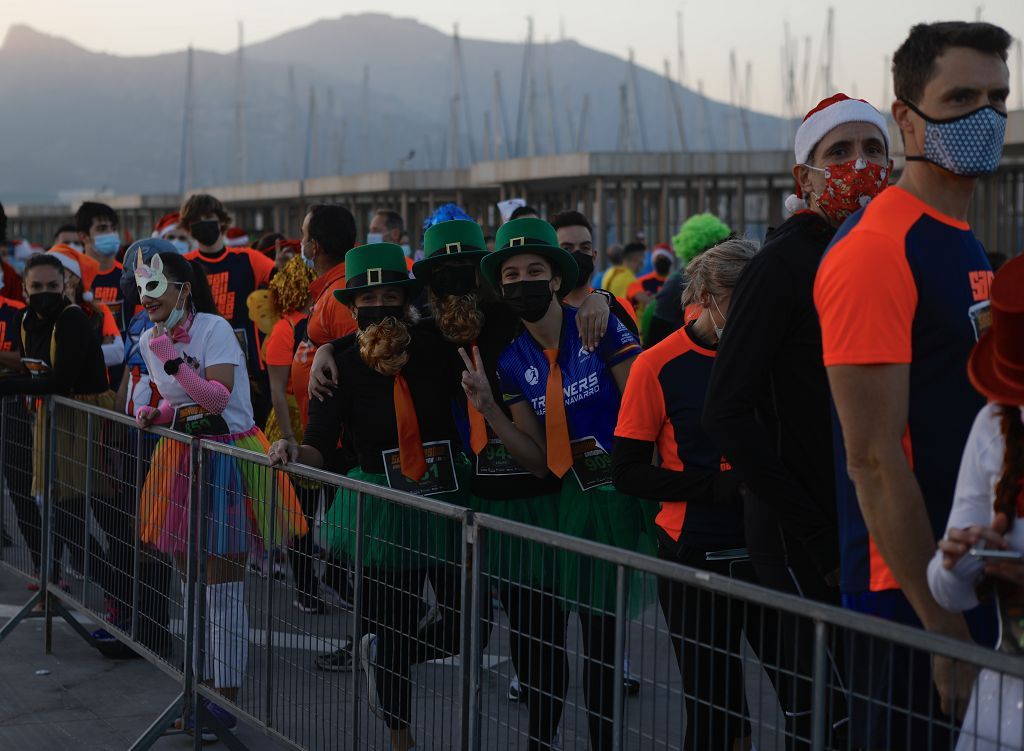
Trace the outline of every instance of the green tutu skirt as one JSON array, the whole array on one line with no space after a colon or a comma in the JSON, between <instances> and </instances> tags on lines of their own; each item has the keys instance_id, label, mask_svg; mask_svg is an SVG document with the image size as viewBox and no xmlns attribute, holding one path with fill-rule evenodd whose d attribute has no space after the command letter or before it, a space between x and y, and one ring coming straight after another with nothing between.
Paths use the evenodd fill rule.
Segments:
<instances>
[{"instance_id":1,"label":"green tutu skirt","mask_svg":"<svg viewBox=\"0 0 1024 751\"><path fill-rule=\"evenodd\" d=\"M559 504L559 532L647 555L656 555L657 539L654 521L658 504L623 494L609 484L582 492L571 473L564 479ZM559 549L557 553L557 575L556 588L567 610L585 609L609 615L615 614L617 565ZM633 617L656 599L655 577L627 569L627 615Z\"/></svg>"},{"instance_id":2,"label":"green tutu skirt","mask_svg":"<svg viewBox=\"0 0 1024 751\"><path fill-rule=\"evenodd\" d=\"M495 584L500 587L510 585L530 585L548 588L552 587L556 578L557 566L555 551L552 547L504 533L489 532L486 539L487 574L496 579ZM554 531L558 529L559 494L553 493L530 498L507 500L485 500L486 512L506 519Z\"/></svg>"},{"instance_id":3,"label":"green tutu skirt","mask_svg":"<svg viewBox=\"0 0 1024 751\"><path fill-rule=\"evenodd\" d=\"M396 569L416 569L443 562L454 563L460 560L462 526L458 521L445 518L433 513L407 506L367 493L363 497L363 564L369 566ZM357 493L344 487L339 489L322 522L319 540L322 546L350 561L355 561L357 549ZM455 467L460 489L453 492L435 495L430 498L462 506L468 506L470 497L468 490L469 465L463 457L455 459ZM347 473L350 478L388 488L385 474L368 473L358 467Z\"/></svg>"}]
</instances>

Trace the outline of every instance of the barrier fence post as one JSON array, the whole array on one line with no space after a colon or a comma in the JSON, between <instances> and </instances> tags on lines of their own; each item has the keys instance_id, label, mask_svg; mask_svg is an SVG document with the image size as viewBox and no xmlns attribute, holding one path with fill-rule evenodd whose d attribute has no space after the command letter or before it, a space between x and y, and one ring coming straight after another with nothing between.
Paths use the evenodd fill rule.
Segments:
<instances>
[{"instance_id":1,"label":"barrier fence post","mask_svg":"<svg viewBox=\"0 0 1024 751\"><path fill-rule=\"evenodd\" d=\"M618 564L616 570L615 632L615 651L613 725L612 747L613 751L621 751L623 745L624 727L624 666L626 615L626 577L625 568L622 564Z\"/></svg>"},{"instance_id":2,"label":"barrier fence post","mask_svg":"<svg viewBox=\"0 0 1024 751\"><path fill-rule=\"evenodd\" d=\"M192 599L190 605L195 614L194 644L193 651L193 696L194 749L198 751L202 748L202 734L201 730L204 717L200 704L200 697L196 690L205 680L206 646L205 642L206 626L206 592L208 533L208 526L206 522L206 511L208 503L206 456L198 439L194 439L198 456L196 478L198 489L197 500L190 526L191 532L197 539L195 551L195 595Z\"/></svg>"},{"instance_id":3,"label":"barrier fence post","mask_svg":"<svg viewBox=\"0 0 1024 751\"><path fill-rule=\"evenodd\" d=\"M138 640L138 613L140 605L141 538L138 524L134 525L133 540L132 585L131 620L131 636L133 641ZM144 431L136 427L135 454L135 497L133 518L139 520L141 507L141 490L144 484Z\"/></svg>"},{"instance_id":4,"label":"barrier fence post","mask_svg":"<svg viewBox=\"0 0 1024 751\"><path fill-rule=\"evenodd\" d=\"M43 537L41 567L44 572L44 585L42 589L45 615L45 654L52 654L52 614L51 601L47 588L53 576L52 561L54 546L54 510L53 487L55 480L55 417L55 410L51 396L46 396L41 405L42 413L45 417L45 426L43 468L44 481L43 494L43 515L44 533Z\"/></svg>"},{"instance_id":5,"label":"barrier fence post","mask_svg":"<svg viewBox=\"0 0 1024 751\"><path fill-rule=\"evenodd\" d=\"M353 738L353 748L360 748L360 733L361 729L360 716L360 667L357 663L361 636L363 603L362 601L364 566L363 567L364 547L363 523L365 507L364 492L357 490L355 566L353 597L354 624L351 642L353 665L353 716L352 720ZM369 697L371 702L376 701L376 697Z\"/></svg>"},{"instance_id":6,"label":"barrier fence post","mask_svg":"<svg viewBox=\"0 0 1024 751\"><path fill-rule=\"evenodd\" d=\"M826 625L823 621L815 620L814 625L814 650L813 661L812 730L811 745L812 751L824 751L826 740L827 715L826 696L826 676L828 659L826 637Z\"/></svg>"},{"instance_id":7,"label":"barrier fence post","mask_svg":"<svg viewBox=\"0 0 1024 751\"><path fill-rule=\"evenodd\" d=\"M83 538L82 543L82 584L83 590L82 599L84 603L86 595L85 591L90 581L90 556L92 481L94 454L93 443L93 415L90 411L86 416L86 456L84 501L81 505L82 511L82 517L81 521Z\"/></svg>"},{"instance_id":8,"label":"barrier fence post","mask_svg":"<svg viewBox=\"0 0 1024 751\"><path fill-rule=\"evenodd\" d=\"M267 578L264 603L266 618L265 626L266 642L266 653L264 663L264 681L265 685L264 696L264 721L268 728L273 726L272 707L272 688L273 672L272 667L274 651L273 641L273 590L276 582L272 568ZM276 470L268 468L267 472L271 483L270 494L269 532L271 540L266 545L271 567L277 544L276 535L277 530L276 519L276 511L277 485L274 474Z\"/></svg>"},{"instance_id":9,"label":"barrier fence post","mask_svg":"<svg viewBox=\"0 0 1024 751\"><path fill-rule=\"evenodd\" d=\"M481 600L481 548L485 535L476 525L472 512L467 512L463 519L464 563L462 586L462 658L460 662L462 669L462 748L472 750L479 748L479 691L481 664L481 615L484 611Z\"/></svg>"},{"instance_id":10,"label":"barrier fence post","mask_svg":"<svg viewBox=\"0 0 1024 751\"><path fill-rule=\"evenodd\" d=\"M9 402L7 397L0 397L0 467L5 467L5 449L8 440L7 429L7 415L9 408ZM0 534L7 535L6 512L6 504L4 501L3 487L0 487ZM6 545L0 543L0 562L4 561L5 557Z\"/></svg>"}]
</instances>

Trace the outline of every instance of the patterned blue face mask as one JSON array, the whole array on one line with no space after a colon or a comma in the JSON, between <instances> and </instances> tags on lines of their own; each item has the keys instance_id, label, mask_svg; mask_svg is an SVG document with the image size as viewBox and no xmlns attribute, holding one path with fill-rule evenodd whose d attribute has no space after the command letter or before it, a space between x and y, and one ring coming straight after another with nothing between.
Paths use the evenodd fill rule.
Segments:
<instances>
[{"instance_id":1,"label":"patterned blue face mask","mask_svg":"<svg viewBox=\"0 0 1024 751\"><path fill-rule=\"evenodd\" d=\"M943 120L936 120L929 117L908 101L902 100L914 112L925 120L925 133L924 154L919 156L906 156L907 161L928 161L959 176L972 177L992 173L997 169L1001 157L1007 120L1007 115L988 105L962 116Z\"/></svg>"}]
</instances>

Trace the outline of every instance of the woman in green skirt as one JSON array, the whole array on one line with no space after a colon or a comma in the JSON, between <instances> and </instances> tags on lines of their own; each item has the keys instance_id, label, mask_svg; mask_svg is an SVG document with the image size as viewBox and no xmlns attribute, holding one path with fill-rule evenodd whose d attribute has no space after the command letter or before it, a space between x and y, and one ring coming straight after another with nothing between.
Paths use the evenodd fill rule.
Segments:
<instances>
[{"instance_id":1,"label":"woman in green skirt","mask_svg":"<svg viewBox=\"0 0 1024 751\"><path fill-rule=\"evenodd\" d=\"M559 247L555 230L544 220L526 218L509 221L497 231L496 250L481 261L481 275L519 317L525 329L498 357L497 372L506 413L495 401L477 348L470 354L463 350L463 387L471 404L480 411L515 460L538 478L551 473L561 478L558 529L567 533L626 549L654 553L653 508L615 490L611 483L610 453L622 391L631 365L641 349L636 337L614 316L610 318L607 330L595 350L585 347L575 324L576 309L560 305L559 297L574 288L578 269L572 256ZM560 597L549 637L564 644L567 610L576 609L582 625L585 657L583 686L588 708L591 749L611 749L613 738L615 651L615 566L560 551L555 585ZM630 605L637 608L645 599L641 586L629 588Z\"/></svg>"},{"instance_id":2,"label":"woman in green skirt","mask_svg":"<svg viewBox=\"0 0 1024 751\"><path fill-rule=\"evenodd\" d=\"M465 458L450 406L458 386L459 369L454 358L438 356L446 350L436 333L416 324L412 304L421 284L409 277L402 249L397 244L379 243L357 247L346 254L346 287L334 293L339 303L350 306L359 331L332 344L339 382L331 395L311 401L303 443L295 452L284 442L275 443L268 454L276 464L288 461L322 467L342 441L356 453L358 465L348 477L457 504L467 505L469 464ZM364 574L361 586L363 615L359 657L366 675L371 708L386 721L393 748L403 751L415 745L410 729L411 702L410 665L457 652L461 607L456 564L460 529L457 523L365 493L361 529L357 529L358 493L342 488L322 524L321 544L353 560L356 555L358 538L362 534ZM439 617L428 617L421 593L428 578L437 597Z\"/></svg>"}]
</instances>

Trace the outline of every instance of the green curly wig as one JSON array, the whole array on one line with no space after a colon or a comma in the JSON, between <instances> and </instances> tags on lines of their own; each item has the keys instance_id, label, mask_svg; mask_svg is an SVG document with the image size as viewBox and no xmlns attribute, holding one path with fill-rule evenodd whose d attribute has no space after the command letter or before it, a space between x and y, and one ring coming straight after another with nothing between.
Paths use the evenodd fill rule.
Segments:
<instances>
[{"instance_id":1,"label":"green curly wig","mask_svg":"<svg viewBox=\"0 0 1024 751\"><path fill-rule=\"evenodd\" d=\"M712 213L702 213L691 216L683 223L678 233L673 238L673 245L677 256L684 266L701 253L728 238L731 234L731 229Z\"/></svg>"}]
</instances>

